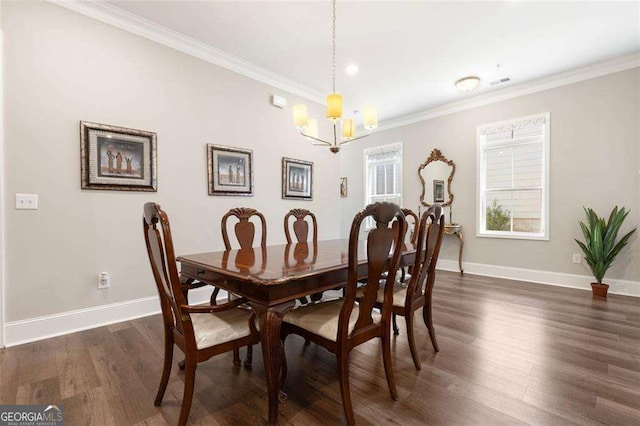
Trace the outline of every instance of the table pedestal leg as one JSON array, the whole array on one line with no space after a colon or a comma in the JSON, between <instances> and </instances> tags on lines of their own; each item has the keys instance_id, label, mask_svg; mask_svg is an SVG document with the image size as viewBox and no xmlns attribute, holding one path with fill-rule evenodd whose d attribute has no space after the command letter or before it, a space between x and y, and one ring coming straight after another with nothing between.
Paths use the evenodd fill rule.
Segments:
<instances>
[{"instance_id":1,"label":"table pedestal leg","mask_svg":"<svg viewBox=\"0 0 640 426\"><path fill-rule=\"evenodd\" d=\"M278 405L280 394L280 375L282 363L282 359L280 333L282 320L285 313L295 305L295 301L290 301L279 305L269 307L252 302L252 307L256 315L260 330L262 351L268 392L268 404L269 408L268 419L268 424L273 425L277 424L278 418Z\"/></svg>"},{"instance_id":2,"label":"table pedestal leg","mask_svg":"<svg viewBox=\"0 0 640 426\"><path fill-rule=\"evenodd\" d=\"M462 275L464 271L462 265L462 259L464 243L464 239L462 231L458 231L460 232L457 232L457 236L460 241L459 256L459 270Z\"/></svg>"}]
</instances>

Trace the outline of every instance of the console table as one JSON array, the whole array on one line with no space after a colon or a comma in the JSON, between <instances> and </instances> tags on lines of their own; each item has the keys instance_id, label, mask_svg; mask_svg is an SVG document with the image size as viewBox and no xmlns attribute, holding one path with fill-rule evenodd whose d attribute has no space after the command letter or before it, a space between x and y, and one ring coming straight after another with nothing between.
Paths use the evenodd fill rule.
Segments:
<instances>
[{"instance_id":1,"label":"console table","mask_svg":"<svg viewBox=\"0 0 640 426\"><path fill-rule=\"evenodd\" d=\"M462 229L462 225L458 224L445 224L444 230L444 234L449 235L454 235L458 237L459 243L459 270L462 275L464 271L462 265L462 259L464 244L464 238Z\"/></svg>"}]
</instances>

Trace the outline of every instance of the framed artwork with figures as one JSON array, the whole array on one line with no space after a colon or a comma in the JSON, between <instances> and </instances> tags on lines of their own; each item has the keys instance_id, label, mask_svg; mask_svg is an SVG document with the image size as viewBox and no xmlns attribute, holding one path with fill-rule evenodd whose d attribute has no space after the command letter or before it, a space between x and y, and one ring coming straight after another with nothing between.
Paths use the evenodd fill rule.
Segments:
<instances>
[{"instance_id":1,"label":"framed artwork with figures","mask_svg":"<svg viewBox=\"0 0 640 426\"><path fill-rule=\"evenodd\" d=\"M309 200L313 199L313 162L283 157L282 160L282 199Z\"/></svg>"},{"instance_id":2,"label":"framed artwork with figures","mask_svg":"<svg viewBox=\"0 0 640 426\"><path fill-rule=\"evenodd\" d=\"M207 144L208 195L224 195L253 196L254 192L253 177L253 150L245 149L220 145Z\"/></svg>"},{"instance_id":3,"label":"framed artwork with figures","mask_svg":"<svg viewBox=\"0 0 640 426\"><path fill-rule=\"evenodd\" d=\"M157 191L157 138L156 133L152 132L96 123L81 121L80 126L81 154L81 189L115 190L134 191Z\"/></svg>"}]
</instances>

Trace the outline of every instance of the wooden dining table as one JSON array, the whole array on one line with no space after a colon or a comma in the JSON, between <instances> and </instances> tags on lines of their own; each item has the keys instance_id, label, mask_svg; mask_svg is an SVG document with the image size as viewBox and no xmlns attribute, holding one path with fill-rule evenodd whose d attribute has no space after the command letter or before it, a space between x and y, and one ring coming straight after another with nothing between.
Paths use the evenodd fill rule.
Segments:
<instances>
[{"instance_id":1,"label":"wooden dining table","mask_svg":"<svg viewBox=\"0 0 640 426\"><path fill-rule=\"evenodd\" d=\"M277 424L280 395L279 382L281 366L280 333L282 320L287 311L294 307L296 299L309 295L343 286L347 281L348 253L348 239L342 239L319 241L315 243L295 243L179 256L177 260L181 265L181 276L216 286L236 295L243 296L249 300L259 326L268 394L268 424ZM367 276L366 253L366 241L359 241L358 252L359 265L358 270L359 278ZM414 263L415 247L410 243L404 243L399 266L408 266Z\"/></svg>"}]
</instances>

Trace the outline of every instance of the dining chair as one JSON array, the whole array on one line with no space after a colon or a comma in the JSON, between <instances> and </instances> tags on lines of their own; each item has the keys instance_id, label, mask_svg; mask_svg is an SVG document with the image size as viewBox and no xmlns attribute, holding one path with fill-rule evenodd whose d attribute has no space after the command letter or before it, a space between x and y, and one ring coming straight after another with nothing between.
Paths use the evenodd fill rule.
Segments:
<instances>
[{"instance_id":1,"label":"dining chair","mask_svg":"<svg viewBox=\"0 0 640 426\"><path fill-rule=\"evenodd\" d=\"M290 230L291 227L298 243L308 243L309 229L309 223L311 223L313 237L311 242L316 246L318 239L318 227L316 217L312 212L306 209L294 208L284 215L284 228L287 244L291 245L293 241ZM315 302L322 299L322 291L311 295L310 297L311 301ZM309 302L305 296L298 299L302 304L306 304ZM290 224L291 219L296 219L291 223ZM318 251L315 249L314 253Z\"/></svg>"},{"instance_id":2,"label":"dining chair","mask_svg":"<svg viewBox=\"0 0 640 426\"><path fill-rule=\"evenodd\" d=\"M250 346L260 341L253 314L249 310L237 308L247 299L237 299L222 305L188 305L179 280L168 216L157 203L144 204L143 227L148 256L160 299L164 329L164 359L162 376L154 404L160 407L169 379L172 365L174 344L185 354L185 374L183 399L178 424L183 426L187 423L193 396L197 364L219 354L245 346Z\"/></svg>"},{"instance_id":3,"label":"dining chair","mask_svg":"<svg viewBox=\"0 0 640 426\"><path fill-rule=\"evenodd\" d=\"M438 352L439 348L436 338L432 318L432 295L436 274L436 266L442 241L445 221L443 210L442 206L436 205L426 210L422 216L419 224L416 243L416 254L411 276L407 285L395 282L393 292L393 315L405 316L409 346L416 370L421 370L421 364L414 336L414 312L422 307L423 319L428 331L434 350ZM386 290L379 290L375 306L382 307L385 301ZM394 329L394 334L398 334Z\"/></svg>"},{"instance_id":4,"label":"dining chair","mask_svg":"<svg viewBox=\"0 0 640 426\"><path fill-rule=\"evenodd\" d=\"M232 250L232 245L229 237L228 226L229 219L233 217L238 220L234 226L234 233L240 250L244 250L249 251L253 246L256 234L256 225L250 220L254 217L258 218L260 225L260 246L262 249L262 264L266 265L266 245L267 231L266 220L263 214L252 208L241 207L231 209L221 218L221 228L225 250ZM250 367L252 360L252 346L248 346L245 365ZM234 350L234 359L239 363L239 350ZM212 304L214 304L213 298L217 295L216 290L212 296ZM230 293L229 298L236 297Z\"/></svg>"},{"instance_id":5,"label":"dining chair","mask_svg":"<svg viewBox=\"0 0 640 426\"><path fill-rule=\"evenodd\" d=\"M352 349L363 343L376 338L381 339L384 369L391 397L397 401L398 395L392 372L390 342L390 324L393 293L393 274L387 274L383 306L379 313L374 307L383 274L386 270L397 271L402 244L401 237L403 233L394 233L391 228L391 223L395 218L401 227L405 227L405 219L399 207L391 203L383 202L369 205L355 216L350 231L348 255L348 266L346 290L344 298L317 304L307 304L291 311L284 316L282 327L283 344L288 334L295 333L320 345L336 355L339 380L344 412L348 424L354 424L354 416L350 393L349 378L349 355ZM367 217L373 217L376 227L368 232L366 254L367 280L360 302L356 304L359 269L358 237L362 223ZM281 379L283 384L287 370L285 361L282 371Z\"/></svg>"}]
</instances>

